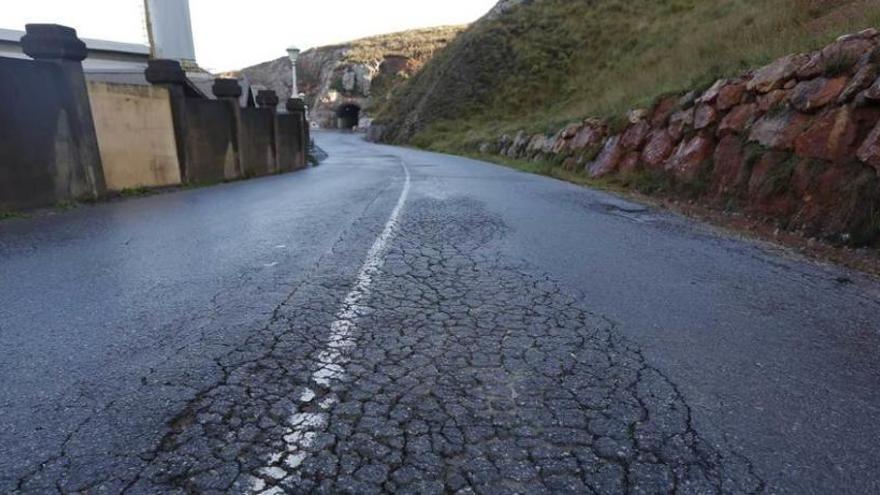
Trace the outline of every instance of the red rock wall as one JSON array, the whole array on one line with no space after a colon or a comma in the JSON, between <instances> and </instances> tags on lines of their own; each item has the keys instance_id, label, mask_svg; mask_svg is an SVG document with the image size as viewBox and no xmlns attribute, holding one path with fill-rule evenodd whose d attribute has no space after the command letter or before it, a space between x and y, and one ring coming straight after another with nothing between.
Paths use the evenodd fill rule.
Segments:
<instances>
[{"instance_id":1,"label":"red rock wall","mask_svg":"<svg viewBox=\"0 0 880 495\"><path fill-rule=\"evenodd\" d=\"M668 190L711 205L734 209L777 223L780 227L837 242L862 245L880 242L880 69L880 31L868 30L843 37L821 50L807 54L791 55L737 78L718 81L706 91L662 98L651 109L630 111L620 132L613 132L609 123L594 119L568 125L552 136L521 133L480 145L480 151L518 159L552 161L595 178L606 177L626 183L637 177L670 185Z\"/></svg>"}]
</instances>

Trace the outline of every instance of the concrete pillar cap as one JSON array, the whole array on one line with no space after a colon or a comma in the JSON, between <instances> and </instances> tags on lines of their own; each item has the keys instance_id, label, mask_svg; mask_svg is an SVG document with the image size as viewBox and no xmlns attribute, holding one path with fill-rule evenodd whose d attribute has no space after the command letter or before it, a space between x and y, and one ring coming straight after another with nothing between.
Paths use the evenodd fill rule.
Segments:
<instances>
[{"instance_id":1,"label":"concrete pillar cap","mask_svg":"<svg viewBox=\"0 0 880 495\"><path fill-rule=\"evenodd\" d=\"M274 108L278 106L279 100L278 96L274 90L259 90L256 99L257 103L260 107L267 108Z\"/></svg>"},{"instance_id":2,"label":"concrete pillar cap","mask_svg":"<svg viewBox=\"0 0 880 495\"><path fill-rule=\"evenodd\" d=\"M67 60L80 62L88 57L88 52L85 43L77 37L76 29L56 24L26 24L26 33L21 39L22 51L33 59L56 60Z\"/></svg>"},{"instance_id":3,"label":"concrete pillar cap","mask_svg":"<svg viewBox=\"0 0 880 495\"><path fill-rule=\"evenodd\" d=\"M242 89L237 79L227 78L216 78L212 87L212 91L217 98L239 98L242 94Z\"/></svg>"},{"instance_id":4,"label":"concrete pillar cap","mask_svg":"<svg viewBox=\"0 0 880 495\"><path fill-rule=\"evenodd\" d=\"M293 112L305 112L305 102L300 98L292 98L287 100L286 105L287 110L292 113Z\"/></svg>"},{"instance_id":5,"label":"concrete pillar cap","mask_svg":"<svg viewBox=\"0 0 880 495\"><path fill-rule=\"evenodd\" d=\"M148 65L145 74L147 81L153 84L184 84L186 81L186 74L183 70L179 62L175 60L161 59L153 59L148 61Z\"/></svg>"}]
</instances>

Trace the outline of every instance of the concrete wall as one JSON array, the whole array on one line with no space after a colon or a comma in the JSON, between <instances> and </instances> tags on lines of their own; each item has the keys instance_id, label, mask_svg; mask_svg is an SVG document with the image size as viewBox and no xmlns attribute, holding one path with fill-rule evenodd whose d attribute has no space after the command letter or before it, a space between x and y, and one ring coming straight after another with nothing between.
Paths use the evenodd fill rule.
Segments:
<instances>
[{"instance_id":1,"label":"concrete wall","mask_svg":"<svg viewBox=\"0 0 880 495\"><path fill-rule=\"evenodd\" d=\"M186 138L187 167L185 180L189 183L211 183L237 179L241 177L239 166L236 133L236 121L233 108L227 102L194 98L187 98L184 103L186 115Z\"/></svg>"},{"instance_id":2,"label":"concrete wall","mask_svg":"<svg viewBox=\"0 0 880 495\"><path fill-rule=\"evenodd\" d=\"M274 109L256 108L244 108L240 110L239 133L239 153L242 170L246 177L269 175L277 172L275 152Z\"/></svg>"},{"instance_id":3,"label":"concrete wall","mask_svg":"<svg viewBox=\"0 0 880 495\"><path fill-rule=\"evenodd\" d=\"M0 58L0 157L0 209L14 209L50 205L63 201L96 197L104 191L104 183L94 126L88 108L88 97L80 63L66 61L50 62Z\"/></svg>"},{"instance_id":4,"label":"concrete wall","mask_svg":"<svg viewBox=\"0 0 880 495\"><path fill-rule=\"evenodd\" d=\"M88 83L89 98L95 122L105 179L108 190L119 191L127 188L168 186L180 184L181 178L168 90L154 86L111 84L93 81Z\"/></svg>"},{"instance_id":5,"label":"concrete wall","mask_svg":"<svg viewBox=\"0 0 880 495\"><path fill-rule=\"evenodd\" d=\"M86 82L81 62L88 54L85 46L72 29L55 25L29 25L21 46L35 61L0 57L0 211L53 205L64 201L100 198L108 189L117 191L128 188L212 183L299 169L307 165L302 102L293 102L299 113L276 115L277 96L265 94L260 108L240 108L238 98L228 98L229 81L217 81L212 89L225 98L211 100L193 86L178 63L171 61L151 61L144 77L153 85L125 84L102 81Z\"/></svg>"}]
</instances>

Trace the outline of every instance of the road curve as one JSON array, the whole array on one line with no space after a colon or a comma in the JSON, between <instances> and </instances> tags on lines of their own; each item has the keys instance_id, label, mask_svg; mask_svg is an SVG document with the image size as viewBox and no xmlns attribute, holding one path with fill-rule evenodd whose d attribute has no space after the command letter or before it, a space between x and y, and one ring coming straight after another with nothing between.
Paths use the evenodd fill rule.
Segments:
<instances>
[{"instance_id":1,"label":"road curve","mask_svg":"<svg viewBox=\"0 0 880 495\"><path fill-rule=\"evenodd\" d=\"M701 224L588 189L469 159L365 143L355 134L317 133L318 142L331 154L325 165L299 173L152 196L0 223L0 492L174 493L397 492L408 493L880 493L880 425L880 284L857 273L801 259L769 246L731 237Z\"/></svg>"}]
</instances>

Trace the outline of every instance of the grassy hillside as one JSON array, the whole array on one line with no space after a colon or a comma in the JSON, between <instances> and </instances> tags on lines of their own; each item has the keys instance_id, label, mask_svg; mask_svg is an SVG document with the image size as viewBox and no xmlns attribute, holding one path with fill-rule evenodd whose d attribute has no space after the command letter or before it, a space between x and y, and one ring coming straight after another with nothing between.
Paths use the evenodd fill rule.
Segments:
<instances>
[{"instance_id":1,"label":"grassy hillside","mask_svg":"<svg viewBox=\"0 0 880 495\"><path fill-rule=\"evenodd\" d=\"M381 59L386 55L399 55L416 59L428 58L454 38L466 27L462 26L440 26L429 28L419 29L381 35L355 40L340 46L349 48L344 60L353 63L363 63Z\"/></svg>"},{"instance_id":2,"label":"grassy hillside","mask_svg":"<svg viewBox=\"0 0 880 495\"><path fill-rule=\"evenodd\" d=\"M463 143L522 128L531 131L555 129L565 122L590 117L610 117L647 104L664 94L705 87L718 78L733 75L768 62L781 55L816 48L844 33L880 25L880 3L876 0L538 0L493 20L483 20L470 27L438 54L383 109L379 121L389 126L388 140L447 150L458 150Z\"/></svg>"},{"instance_id":3,"label":"grassy hillside","mask_svg":"<svg viewBox=\"0 0 880 495\"><path fill-rule=\"evenodd\" d=\"M371 95L373 101L366 110L386 101L401 84L406 82L412 72L418 71L426 61L430 59L463 31L467 26L439 26L374 36L353 41L347 44L343 62L354 64L377 64L387 56L401 56L411 60L411 64L398 74L378 74L373 80Z\"/></svg>"}]
</instances>

